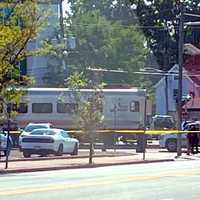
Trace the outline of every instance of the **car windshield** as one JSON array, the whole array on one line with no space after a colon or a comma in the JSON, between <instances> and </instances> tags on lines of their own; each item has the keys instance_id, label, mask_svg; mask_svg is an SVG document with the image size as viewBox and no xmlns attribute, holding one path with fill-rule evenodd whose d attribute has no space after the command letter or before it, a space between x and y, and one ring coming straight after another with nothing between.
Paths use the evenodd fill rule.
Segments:
<instances>
[{"instance_id":1,"label":"car windshield","mask_svg":"<svg viewBox=\"0 0 200 200\"><path fill-rule=\"evenodd\" d=\"M175 125L172 119L173 118L167 117L156 117L154 120L154 128L157 129L162 129L166 128L170 129L175 127Z\"/></svg>"},{"instance_id":2,"label":"car windshield","mask_svg":"<svg viewBox=\"0 0 200 200\"><path fill-rule=\"evenodd\" d=\"M40 129L45 128L43 129L48 128L47 125L28 125L24 130L24 131L29 132L30 132L36 129Z\"/></svg>"}]
</instances>

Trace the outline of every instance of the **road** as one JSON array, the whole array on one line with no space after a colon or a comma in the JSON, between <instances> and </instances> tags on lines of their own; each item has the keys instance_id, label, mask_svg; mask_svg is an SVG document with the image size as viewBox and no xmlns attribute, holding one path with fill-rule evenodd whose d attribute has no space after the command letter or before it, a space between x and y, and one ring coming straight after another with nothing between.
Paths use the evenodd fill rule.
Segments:
<instances>
[{"instance_id":1,"label":"road","mask_svg":"<svg viewBox=\"0 0 200 200\"><path fill-rule=\"evenodd\" d=\"M96 168L84 169L68 170L45 172L40 172L9 175L0 175L0 199L5 200L53 200L57 199L62 200L110 200L144 200L148 199L155 200L186 200L190 199L195 200L200 200L200 161L177 161L177 162L131 165Z\"/></svg>"}]
</instances>

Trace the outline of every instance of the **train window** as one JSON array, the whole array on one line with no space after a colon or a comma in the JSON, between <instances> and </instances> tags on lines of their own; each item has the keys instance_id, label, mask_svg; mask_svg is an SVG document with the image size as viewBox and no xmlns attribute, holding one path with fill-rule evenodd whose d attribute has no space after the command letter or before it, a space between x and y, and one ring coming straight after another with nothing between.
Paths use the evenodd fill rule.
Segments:
<instances>
[{"instance_id":1,"label":"train window","mask_svg":"<svg viewBox=\"0 0 200 200\"><path fill-rule=\"evenodd\" d=\"M53 107L52 103L33 103L32 106L32 113L52 113L53 109Z\"/></svg>"},{"instance_id":2,"label":"train window","mask_svg":"<svg viewBox=\"0 0 200 200\"><path fill-rule=\"evenodd\" d=\"M77 109L77 104L73 103L57 103L57 112L60 113L74 113Z\"/></svg>"},{"instance_id":3,"label":"train window","mask_svg":"<svg viewBox=\"0 0 200 200\"><path fill-rule=\"evenodd\" d=\"M131 101L130 104L130 112L139 112L139 107L140 103L137 101Z\"/></svg>"},{"instance_id":4,"label":"train window","mask_svg":"<svg viewBox=\"0 0 200 200\"><path fill-rule=\"evenodd\" d=\"M27 113L28 111L28 107L27 103L20 103L17 110L19 114L20 113Z\"/></svg>"}]
</instances>

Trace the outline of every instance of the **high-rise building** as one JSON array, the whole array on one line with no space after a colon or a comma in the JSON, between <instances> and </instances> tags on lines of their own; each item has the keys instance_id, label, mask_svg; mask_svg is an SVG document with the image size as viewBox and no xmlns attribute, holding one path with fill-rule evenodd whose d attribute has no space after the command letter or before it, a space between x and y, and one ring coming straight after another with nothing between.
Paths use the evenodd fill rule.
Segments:
<instances>
[{"instance_id":1,"label":"high-rise building","mask_svg":"<svg viewBox=\"0 0 200 200\"><path fill-rule=\"evenodd\" d=\"M29 42L28 47L30 49L36 49L40 47L41 47L42 42L44 39L48 39L52 37L55 33L55 30L60 30L60 2L63 0L50 0L52 1L46 0L40 0L39 3L39 8L42 10L46 10L49 14L48 18L47 19L47 24L43 30L37 38ZM44 85L44 77L48 69L49 55L44 55L42 56L35 56L29 57L22 63L21 64L21 69L22 73L27 73L27 75L33 77L35 81L34 87L43 87Z\"/></svg>"}]
</instances>

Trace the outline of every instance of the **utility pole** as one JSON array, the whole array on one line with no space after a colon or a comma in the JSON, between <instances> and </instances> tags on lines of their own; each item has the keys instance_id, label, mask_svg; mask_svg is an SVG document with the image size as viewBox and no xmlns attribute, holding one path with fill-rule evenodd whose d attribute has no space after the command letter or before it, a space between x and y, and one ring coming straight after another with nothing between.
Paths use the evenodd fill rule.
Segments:
<instances>
[{"instance_id":1,"label":"utility pole","mask_svg":"<svg viewBox=\"0 0 200 200\"><path fill-rule=\"evenodd\" d=\"M168 100L168 75L165 75L165 93L166 107L166 114L168 114L169 107Z\"/></svg>"},{"instance_id":2,"label":"utility pole","mask_svg":"<svg viewBox=\"0 0 200 200\"><path fill-rule=\"evenodd\" d=\"M181 130L182 116L182 81L183 63L183 52L184 34L184 7L183 3L181 3L180 8L180 13L179 30L179 36L178 53L178 58L179 70L178 89L178 106L177 104L178 120L177 127L179 131ZM177 156L181 156L182 152L181 147L181 135L182 134L178 133L177 138L178 138L177 143Z\"/></svg>"},{"instance_id":3,"label":"utility pole","mask_svg":"<svg viewBox=\"0 0 200 200\"><path fill-rule=\"evenodd\" d=\"M163 55L164 53L163 58L163 66L166 73L168 71L166 70L168 66L167 67L168 63L167 57L168 59L167 45L168 39L167 30L164 30L164 46L165 44ZM166 113L167 115L169 110L168 97L168 75L164 75L165 79L165 98L166 103L165 105Z\"/></svg>"},{"instance_id":4,"label":"utility pole","mask_svg":"<svg viewBox=\"0 0 200 200\"><path fill-rule=\"evenodd\" d=\"M6 156L5 169L9 168L8 167L8 159L10 151L11 146L10 137L10 122L12 109L12 105L13 104L9 103L7 105L7 139L6 152Z\"/></svg>"},{"instance_id":5,"label":"utility pole","mask_svg":"<svg viewBox=\"0 0 200 200\"><path fill-rule=\"evenodd\" d=\"M63 5L62 4L63 0L59 0L59 4L60 16L60 25L61 35L62 41L64 38L64 29L63 16Z\"/></svg>"}]
</instances>

